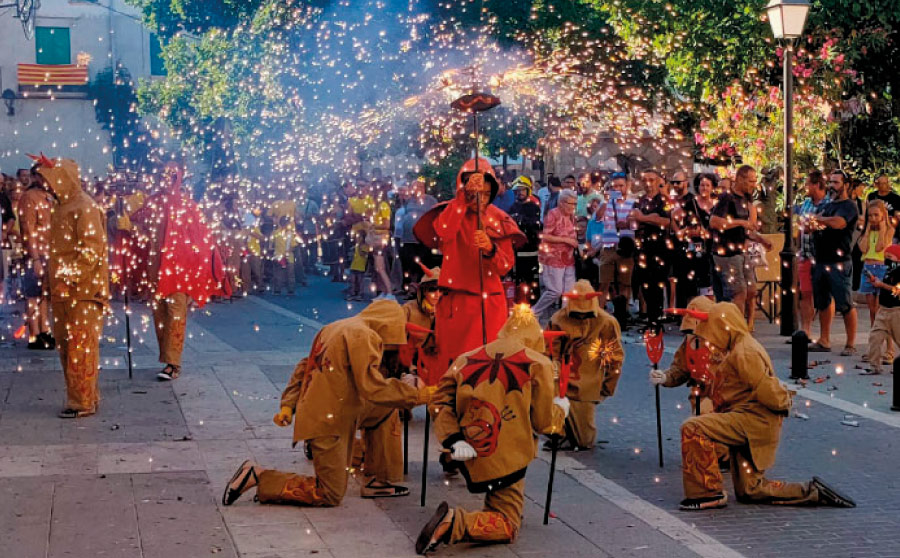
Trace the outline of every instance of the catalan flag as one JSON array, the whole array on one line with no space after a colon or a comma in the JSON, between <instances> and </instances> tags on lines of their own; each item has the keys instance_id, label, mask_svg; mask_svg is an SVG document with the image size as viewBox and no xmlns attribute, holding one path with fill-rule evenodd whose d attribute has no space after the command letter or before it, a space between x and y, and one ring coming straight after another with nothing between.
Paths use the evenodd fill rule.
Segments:
<instances>
[{"instance_id":1,"label":"catalan flag","mask_svg":"<svg viewBox=\"0 0 900 558\"><path fill-rule=\"evenodd\" d=\"M76 86L85 85L88 81L88 66L80 66L75 64L53 65L29 64L18 64L18 85L35 86L61 86L72 85Z\"/></svg>"}]
</instances>

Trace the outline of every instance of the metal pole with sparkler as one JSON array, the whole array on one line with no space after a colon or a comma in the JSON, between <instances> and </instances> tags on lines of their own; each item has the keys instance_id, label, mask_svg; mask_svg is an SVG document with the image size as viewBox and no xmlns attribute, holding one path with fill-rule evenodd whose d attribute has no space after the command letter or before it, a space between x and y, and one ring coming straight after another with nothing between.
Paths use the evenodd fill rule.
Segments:
<instances>
[{"instance_id":1,"label":"metal pole with sparkler","mask_svg":"<svg viewBox=\"0 0 900 558\"><path fill-rule=\"evenodd\" d=\"M472 113L475 143L474 154L475 167L474 172L479 172L479 156L480 136L478 122L478 114L489 110L501 104L500 99L492 95L484 93L472 93L459 98L452 103L451 107L460 111ZM479 285L481 294L480 298L482 337L483 344L487 344L486 319L486 313L484 295L484 280L483 261L479 258ZM481 196L477 195L477 230L483 230L483 224L481 218L482 207Z\"/></svg>"}]
</instances>

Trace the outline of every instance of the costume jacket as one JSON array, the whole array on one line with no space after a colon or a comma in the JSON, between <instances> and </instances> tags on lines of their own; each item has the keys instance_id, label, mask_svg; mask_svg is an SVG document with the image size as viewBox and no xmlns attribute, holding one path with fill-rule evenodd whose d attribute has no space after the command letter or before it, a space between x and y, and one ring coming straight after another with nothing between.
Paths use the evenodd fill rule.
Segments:
<instances>
[{"instance_id":1,"label":"costume jacket","mask_svg":"<svg viewBox=\"0 0 900 558\"><path fill-rule=\"evenodd\" d=\"M502 338L459 357L441 379L431 408L436 436L445 448L450 449L456 441L465 440L476 449L479 457L463 463L461 468L471 492L484 492L509 486L524 477L527 466L536 456L536 433L561 433L564 417L562 411L552 402L557 390L553 377L552 364L544 355L527 347L515 337Z\"/></svg>"},{"instance_id":2,"label":"costume jacket","mask_svg":"<svg viewBox=\"0 0 900 558\"><path fill-rule=\"evenodd\" d=\"M708 321L700 322L694 333L714 345L712 358L713 382L710 393L716 412L726 414L730 420L736 421L747 434L752 458L757 469L764 470L770 468L774 463L784 417L788 415L792 402L791 394L775 376L772 363L766 351L752 336L740 310L731 303L718 303L711 309Z\"/></svg>"},{"instance_id":3,"label":"costume jacket","mask_svg":"<svg viewBox=\"0 0 900 558\"><path fill-rule=\"evenodd\" d=\"M52 302L79 301L91 301L106 306L109 300L109 281L106 219L103 211L81 187L78 166L73 160L61 159L52 168L42 167L40 172L50 185L59 200L59 204L52 212L50 237L49 282Z\"/></svg>"},{"instance_id":4,"label":"costume jacket","mask_svg":"<svg viewBox=\"0 0 900 558\"><path fill-rule=\"evenodd\" d=\"M406 343L405 317L400 305L395 302L386 300L374 302L356 316L325 325L316 336L309 356L298 364L282 395L281 406L295 409L294 443L323 436L338 436L354 428L366 402L390 406L410 408L428 401L427 390L420 390L395 379L385 379L380 370L384 344L401 345Z\"/></svg>"},{"instance_id":5,"label":"costume jacket","mask_svg":"<svg viewBox=\"0 0 900 558\"><path fill-rule=\"evenodd\" d=\"M590 402L599 402L614 395L621 373L625 355L621 342L621 330L617 321L605 311L597 309L597 316L583 320L570 317L568 305L556 312L551 320L550 329L564 331L568 337L554 340L554 354L559 355L562 349L571 355L571 370L567 397L575 401Z\"/></svg>"}]
</instances>

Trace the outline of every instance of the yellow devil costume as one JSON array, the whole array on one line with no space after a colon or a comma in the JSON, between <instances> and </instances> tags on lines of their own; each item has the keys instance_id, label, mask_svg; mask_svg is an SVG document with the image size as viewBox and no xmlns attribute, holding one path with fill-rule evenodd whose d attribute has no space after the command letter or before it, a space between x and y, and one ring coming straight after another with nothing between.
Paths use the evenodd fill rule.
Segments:
<instances>
[{"instance_id":1,"label":"yellow devil costume","mask_svg":"<svg viewBox=\"0 0 900 558\"><path fill-rule=\"evenodd\" d=\"M691 315L699 319L694 333L706 342L711 353L710 368L713 384L710 392L715 408L714 413L689 418L681 425L683 481L686 499L681 502L681 509L699 510L726 506L727 498L723 490L723 479L717 463L716 443L729 446L731 453L731 472L737 499L742 502L801 505L815 503L854 507L853 501L837 492L816 477L808 483L793 483L767 480L765 473L774 463L784 417L788 415L792 402L791 394L775 376L770 358L763 347L753 338L740 310L732 303L714 304L707 315L698 311Z\"/></svg>"},{"instance_id":2,"label":"yellow devil costume","mask_svg":"<svg viewBox=\"0 0 900 558\"><path fill-rule=\"evenodd\" d=\"M79 168L74 161L67 159L54 161L41 157L39 171L60 202L52 214L50 234L49 283L54 325L54 329L66 382L67 401L60 417L69 418L91 415L96 412L99 401L98 379L99 375L100 340L103 326L103 312L109 300L108 252L105 215L102 210L81 187Z\"/></svg>"},{"instance_id":3,"label":"yellow devil costume","mask_svg":"<svg viewBox=\"0 0 900 558\"><path fill-rule=\"evenodd\" d=\"M554 340L554 350L550 353L571 361L571 371L567 396L571 403L571 410L566 422L566 438L560 449L587 449L593 447L597 434L594 415L596 405L614 394L620 377L624 360L620 326L613 317L601 309L597 298L601 293L596 293L588 281L582 280L575 284L573 291L564 295L566 305L552 316L549 329L565 332L565 337Z\"/></svg>"},{"instance_id":4,"label":"yellow devil costume","mask_svg":"<svg viewBox=\"0 0 900 558\"><path fill-rule=\"evenodd\" d=\"M394 301L380 300L374 302L356 316L328 324L316 336L309 356L298 364L282 395L281 410L274 419L277 425L287 426L294 415L294 444L304 439L311 448L316 476L312 477L273 470L262 470L253 462L244 462L231 480L223 497L223 504L230 505L245 491L258 484L258 498L261 503L281 503L327 507L339 505L346 491L354 436L368 404L409 408L429 402L431 390L427 388L418 389L395 379L385 379L380 370L385 346L398 346L406 343L405 319L401 307Z\"/></svg>"},{"instance_id":5,"label":"yellow devil costume","mask_svg":"<svg viewBox=\"0 0 900 558\"><path fill-rule=\"evenodd\" d=\"M442 543L474 542L507 543L514 541L521 523L524 500L524 480L526 468L536 455L536 433L560 434L568 407L568 400L557 398L551 362L543 355L544 339L536 319L528 307L518 307L500 331L497 340L459 357L440 380L432 410L436 435L453 460L462 462L460 467L470 491L476 493L487 492L483 511L469 512L460 508L450 509L445 502L441 504L432 519L424 528L416 544L416 551L421 554L432 550Z\"/></svg>"}]
</instances>

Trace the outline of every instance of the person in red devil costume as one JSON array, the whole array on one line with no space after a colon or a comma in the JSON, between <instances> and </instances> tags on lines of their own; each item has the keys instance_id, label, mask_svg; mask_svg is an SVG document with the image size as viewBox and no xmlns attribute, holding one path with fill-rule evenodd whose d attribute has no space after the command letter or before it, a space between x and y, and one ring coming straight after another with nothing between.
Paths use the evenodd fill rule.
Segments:
<instances>
[{"instance_id":1,"label":"person in red devil costume","mask_svg":"<svg viewBox=\"0 0 900 558\"><path fill-rule=\"evenodd\" d=\"M191 298L201 309L212 296L230 296L231 290L226 278L222 257L198 207L182 188L183 168L178 163L170 162L164 168L162 191L151 198L147 205L152 219L147 232L149 239L148 274L153 290L154 319L159 349L159 359L166 367L156 376L162 381L173 380L180 375L188 305Z\"/></svg>"},{"instance_id":2,"label":"person in red devil costume","mask_svg":"<svg viewBox=\"0 0 900 558\"><path fill-rule=\"evenodd\" d=\"M506 213L491 204L499 189L499 184L488 161L480 158L476 169L475 159L464 164L457 176L457 195L452 201L437 205L419 220L414 229L415 236L427 247L440 249L443 255L439 285L445 291L436 310L435 321L435 335L438 345L438 371L431 371L440 375L459 355L483 345L482 334L482 302L484 306L484 332L488 343L495 340L508 315L507 302L501 279L514 265L515 257L514 248L527 240L516 224ZM483 279L483 291L480 282L479 271Z\"/></svg>"}]
</instances>

